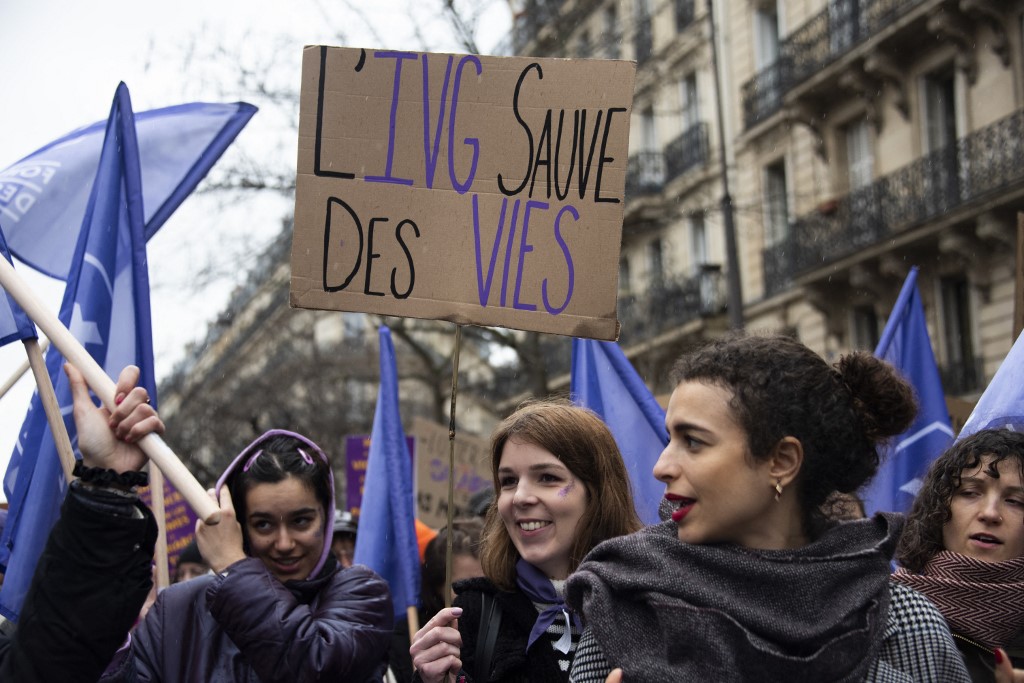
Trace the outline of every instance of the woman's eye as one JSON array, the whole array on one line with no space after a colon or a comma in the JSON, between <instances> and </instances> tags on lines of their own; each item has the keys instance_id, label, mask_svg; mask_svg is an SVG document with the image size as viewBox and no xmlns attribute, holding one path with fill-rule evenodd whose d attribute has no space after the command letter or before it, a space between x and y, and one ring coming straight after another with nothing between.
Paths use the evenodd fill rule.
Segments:
<instances>
[{"instance_id":1,"label":"woman's eye","mask_svg":"<svg viewBox=\"0 0 1024 683\"><path fill-rule=\"evenodd\" d=\"M962 497L971 498L976 497L979 493L973 489L962 489L956 494Z\"/></svg>"},{"instance_id":2,"label":"woman's eye","mask_svg":"<svg viewBox=\"0 0 1024 683\"><path fill-rule=\"evenodd\" d=\"M503 477L499 479L499 483L502 488L507 488L515 485L516 481L514 477Z\"/></svg>"},{"instance_id":3,"label":"woman's eye","mask_svg":"<svg viewBox=\"0 0 1024 683\"><path fill-rule=\"evenodd\" d=\"M304 527L308 526L312 523L313 519L312 517L299 517L294 520L294 524L297 526Z\"/></svg>"},{"instance_id":4,"label":"woman's eye","mask_svg":"<svg viewBox=\"0 0 1024 683\"><path fill-rule=\"evenodd\" d=\"M1014 498L1010 498L1005 501L1010 505L1020 507L1024 507L1024 500Z\"/></svg>"},{"instance_id":5,"label":"woman's eye","mask_svg":"<svg viewBox=\"0 0 1024 683\"><path fill-rule=\"evenodd\" d=\"M561 477L551 473L542 473L539 477L539 481L543 483L557 483L562 481Z\"/></svg>"},{"instance_id":6,"label":"woman's eye","mask_svg":"<svg viewBox=\"0 0 1024 683\"><path fill-rule=\"evenodd\" d=\"M695 438L688 436L684 437L684 441L687 447L691 449L696 449L703 445L703 442Z\"/></svg>"}]
</instances>

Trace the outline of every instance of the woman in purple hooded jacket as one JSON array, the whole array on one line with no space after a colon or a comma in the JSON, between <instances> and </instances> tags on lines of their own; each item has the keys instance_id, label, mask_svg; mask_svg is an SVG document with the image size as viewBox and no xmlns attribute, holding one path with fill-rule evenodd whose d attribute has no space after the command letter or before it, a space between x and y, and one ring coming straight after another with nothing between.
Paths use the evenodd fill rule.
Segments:
<instances>
[{"instance_id":1,"label":"woman in purple hooded jacket","mask_svg":"<svg viewBox=\"0 0 1024 683\"><path fill-rule=\"evenodd\" d=\"M244 449L218 480L216 495L224 515L217 525L197 524L197 540L202 554L216 574L166 588L108 669L102 681L154 681L191 683L292 682L325 680L380 681L384 674L393 627L393 608L386 583L370 569L359 565L342 570L330 552L334 489L330 463L320 448L303 436L283 430L271 430Z\"/></svg>"}]
</instances>

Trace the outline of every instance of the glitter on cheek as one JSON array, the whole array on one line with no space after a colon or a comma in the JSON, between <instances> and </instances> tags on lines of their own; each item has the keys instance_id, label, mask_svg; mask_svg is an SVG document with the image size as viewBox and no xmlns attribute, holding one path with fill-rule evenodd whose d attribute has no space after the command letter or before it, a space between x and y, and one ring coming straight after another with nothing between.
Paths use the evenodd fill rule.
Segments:
<instances>
[{"instance_id":1,"label":"glitter on cheek","mask_svg":"<svg viewBox=\"0 0 1024 683\"><path fill-rule=\"evenodd\" d=\"M575 488L576 482L572 482L561 490L559 490L558 495L560 498L564 498Z\"/></svg>"}]
</instances>

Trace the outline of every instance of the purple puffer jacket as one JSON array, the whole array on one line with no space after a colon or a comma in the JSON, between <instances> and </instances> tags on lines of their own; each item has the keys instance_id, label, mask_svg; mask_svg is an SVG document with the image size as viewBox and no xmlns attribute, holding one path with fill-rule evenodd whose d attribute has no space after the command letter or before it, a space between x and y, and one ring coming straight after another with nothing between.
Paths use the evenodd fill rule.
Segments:
<instances>
[{"instance_id":1,"label":"purple puffer jacket","mask_svg":"<svg viewBox=\"0 0 1024 683\"><path fill-rule=\"evenodd\" d=\"M231 565L223 576L202 577L171 586L163 592L133 635L130 648L121 650L101 681L161 681L165 683L259 683L321 681L381 681L385 671L393 627L392 601L386 583L370 569L360 565L340 570L332 557L314 580L279 582L258 559L248 558Z\"/></svg>"}]
</instances>

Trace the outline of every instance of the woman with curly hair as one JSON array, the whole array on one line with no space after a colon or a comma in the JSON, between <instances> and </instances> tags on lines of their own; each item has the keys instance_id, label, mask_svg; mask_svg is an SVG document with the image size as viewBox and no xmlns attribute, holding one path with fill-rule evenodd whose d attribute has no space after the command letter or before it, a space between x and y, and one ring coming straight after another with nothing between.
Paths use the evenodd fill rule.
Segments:
<instances>
[{"instance_id":1,"label":"woman with curly hair","mask_svg":"<svg viewBox=\"0 0 1024 683\"><path fill-rule=\"evenodd\" d=\"M901 528L899 516L883 514L867 519L839 523L824 504L834 492L855 492L874 475L879 461L878 442L906 430L917 410L911 388L889 365L865 353L852 353L833 366L792 338L750 336L721 340L680 358L674 369L675 386L665 417L670 440L653 469L655 477L664 482L672 520L597 546L568 581L567 602L583 612L586 628L577 651L570 681L603 683L613 667L622 669L625 681L737 682L742 681L967 681L967 672L939 611L919 593L890 581L890 563Z\"/></svg>"},{"instance_id":2,"label":"woman with curly hair","mask_svg":"<svg viewBox=\"0 0 1024 683\"><path fill-rule=\"evenodd\" d=\"M978 431L953 445L932 464L911 510L896 553L901 566L893 579L920 591L935 603L946 619L974 682L997 680L995 672L1001 666L1004 678L1009 672L1011 658L1024 665L1024 434L1007 430L991 429Z\"/></svg>"}]
</instances>

